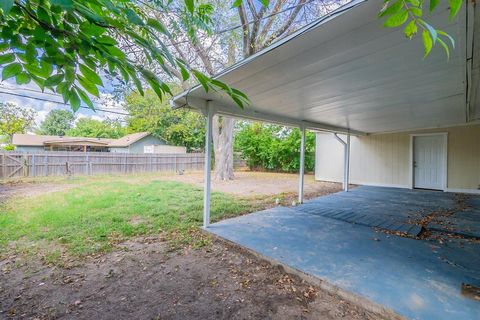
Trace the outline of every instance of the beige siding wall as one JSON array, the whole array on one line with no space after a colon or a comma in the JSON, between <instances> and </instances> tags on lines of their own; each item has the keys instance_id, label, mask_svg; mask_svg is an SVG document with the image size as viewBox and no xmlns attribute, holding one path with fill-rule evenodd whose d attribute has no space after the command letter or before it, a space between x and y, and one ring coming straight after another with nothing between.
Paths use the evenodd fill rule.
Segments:
<instances>
[{"instance_id":1,"label":"beige siding wall","mask_svg":"<svg viewBox=\"0 0 480 320\"><path fill-rule=\"evenodd\" d=\"M363 137L351 137L351 156L350 177L352 183L360 184L383 185L399 187L410 187L410 159L411 155L410 137L412 133L448 132L448 174L447 189L466 189L475 190L479 188L480 182L480 125L471 126L457 127L401 133L374 135ZM331 134L319 133L317 137L316 147L316 180L342 181L343 173L343 149L340 143Z\"/></svg>"}]
</instances>

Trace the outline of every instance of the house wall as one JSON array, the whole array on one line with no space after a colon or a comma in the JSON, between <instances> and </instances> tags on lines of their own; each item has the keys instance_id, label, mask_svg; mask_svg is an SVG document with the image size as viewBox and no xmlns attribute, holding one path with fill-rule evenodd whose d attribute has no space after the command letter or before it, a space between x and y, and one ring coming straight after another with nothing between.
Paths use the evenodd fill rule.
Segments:
<instances>
[{"instance_id":1,"label":"house wall","mask_svg":"<svg viewBox=\"0 0 480 320\"><path fill-rule=\"evenodd\" d=\"M129 147L112 147L110 148L110 152L119 153L144 153L144 146L155 145L166 145L165 141L150 135L143 138L130 145Z\"/></svg>"},{"instance_id":2,"label":"house wall","mask_svg":"<svg viewBox=\"0 0 480 320\"><path fill-rule=\"evenodd\" d=\"M23 152L34 153L43 152L45 151L43 146L16 146L15 149L15 151L19 152Z\"/></svg>"},{"instance_id":3,"label":"house wall","mask_svg":"<svg viewBox=\"0 0 480 320\"><path fill-rule=\"evenodd\" d=\"M411 133L438 133L443 132L448 133L447 153L447 191L472 191L477 192L480 187L480 125L467 126L415 131L402 133L382 134L359 137L351 137L350 182L357 184L377 185L409 188L411 185L410 154ZM334 181L341 182L343 178L343 147L331 134L318 132L316 142L316 162L315 176L317 180Z\"/></svg>"},{"instance_id":4,"label":"house wall","mask_svg":"<svg viewBox=\"0 0 480 320\"><path fill-rule=\"evenodd\" d=\"M150 136L145 137L134 143L130 145L130 153L144 153L144 146L153 145L166 145L165 141L150 135Z\"/></svg>"},{"instance_id":5,"label":"house wall","mask_svg":"<svg viewBox=\"0 0 480 320\"><path fill-rule=\"evenodd\" d=\"M127 147L109 147L109 152L114 153L129 153L129 148Z\"/></svg>"}]
</instances>

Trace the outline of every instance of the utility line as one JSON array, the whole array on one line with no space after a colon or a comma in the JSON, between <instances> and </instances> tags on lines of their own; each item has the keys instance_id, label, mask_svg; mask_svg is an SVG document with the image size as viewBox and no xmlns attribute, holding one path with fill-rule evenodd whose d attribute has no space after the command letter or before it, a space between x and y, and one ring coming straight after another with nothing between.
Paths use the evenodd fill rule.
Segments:
<instances>
[{"instance_id":1,"label":"utility line","mask_svg":"<svg viewBox=\"0 0 480 320\"><path fill-rule=\"evenodd\" d=\"M22 94L5 91L0 90L0 93L24 98L36 100L40 101L53 103L63 105L70 106L70 104L61 101L57 101L44 98L36 97L34 97ZM99 111L107 113L117 114L118 115L129 116L129 114L100 108L96 108L92 111ZM80 108L92 110L91 108L84 106L80 106ZM35 91L30 89L30 90L35 92Z\"/></svg>"}]
</instances>

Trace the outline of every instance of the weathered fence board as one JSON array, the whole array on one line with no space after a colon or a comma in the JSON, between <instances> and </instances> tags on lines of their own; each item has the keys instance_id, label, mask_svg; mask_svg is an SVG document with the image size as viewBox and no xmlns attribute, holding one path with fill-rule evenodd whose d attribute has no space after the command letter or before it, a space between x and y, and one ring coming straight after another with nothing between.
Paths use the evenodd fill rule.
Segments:
<instances>
[{"instance_id":1,"label":"weathered fence board","mask_svg":"<svg viewBox=\"0 0 480 320\"><path fill-rule=\"evenodd\" d=\"M23 177L32 177L62 175L89 175L119 173L132 173L149 172L170 171L174 172L179 171L185 171L202 170L204 165L204 155L200 153L174 154L140 154L104 153L56 152L32 153L0 152L0 179L5 179Z\"/></svg>"}]
</instances>

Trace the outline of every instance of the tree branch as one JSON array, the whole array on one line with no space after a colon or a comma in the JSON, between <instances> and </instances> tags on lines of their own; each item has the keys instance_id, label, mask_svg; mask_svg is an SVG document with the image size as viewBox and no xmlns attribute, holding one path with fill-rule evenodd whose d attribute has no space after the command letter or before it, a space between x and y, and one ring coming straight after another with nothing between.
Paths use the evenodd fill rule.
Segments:
<instances>
[{"instance_id":1,"label":"tree branch","mask_svg":"<svg viewBox=\"0 0 480 320\"><path fill-rule=\"evenodd\" d=\"M243 1L239 7L238 6L238 11L242 27L243 35L242 33L243 43L243 51L245 57L248 54L250 45L250 30L249 25L247 20L247 16L244 4L243 5Z\"/></svg>"},{"instance_id":2,"label":"tree branch","mask_svg":"<svg viewBox=\"0 0 480 320\"><path fill-rule=\"evenodd\" d=\"M300 0L297 7L296 7L282 27L281 27L269 37L269 39L263 43L262 48L258 49L262 49L270 44L272 41L281 36L290 28L292 24L295 20L298 14L301 10L306 1L307 0Z\"/></svg>"}]
</instances>

